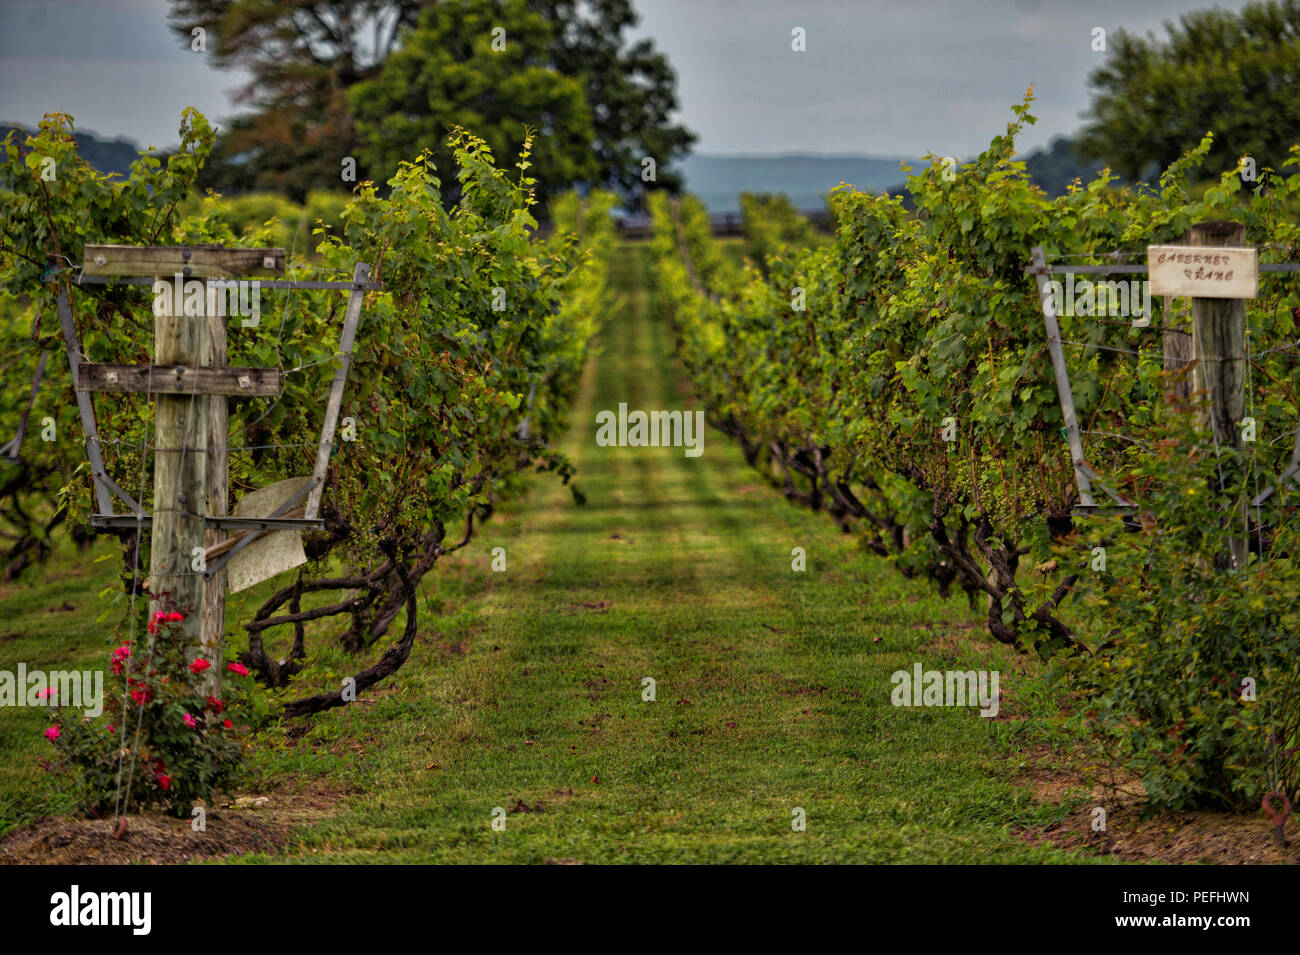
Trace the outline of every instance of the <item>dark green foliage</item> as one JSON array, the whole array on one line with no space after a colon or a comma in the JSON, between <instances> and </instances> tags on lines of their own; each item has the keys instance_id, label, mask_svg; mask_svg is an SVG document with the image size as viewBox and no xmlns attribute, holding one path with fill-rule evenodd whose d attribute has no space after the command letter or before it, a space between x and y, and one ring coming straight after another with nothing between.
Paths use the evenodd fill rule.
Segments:
<instances>
[{"instance_id":1,"label":"dark green foliage","mask_svg":"<svg viewBox=\"0 0 1300 955\"><path fill-rule=\"evenodd\" d=\"M199 184L227 194L255 189L279 192L300 203L311 189L340 189L342 159L356 158L361 179L385 182L400 160L427 146L447 165L446 137L454 126L464 127L502 154L517 152L525 124L534 129L539 196L552 196L573 184L614 190L628 198L640 191L641 158L656 159L659 187L676 190L681 182L669 165L692 144L694 136L668 118L677 106L674 72L649 39L629 43L624 34L638 22L630 0L456 0L299 0L270 4L256 0L172 0L171 25L180 42L190 46L194 27L206 29L208 49L219 67L243 67L255 77L242 92L253 110L236 118L223 133ZM493 28L505 30L505 50L491 50ZM455 190L449 182L445 197L454 202Z\"/></svg>"},{"instance_id":2,"label":"dark green foliage","mask_svg":"<svg viewBox=\"0 0 1300 955\"><path fill-rule=\"evenodd\" d=\"M1110 48L1105 65L1094 71L1090 79L1096 93L1079 147L1082 154L1102 160L1131 180L1151 176L1197 145L1207 129L1216 132L1214 146L1195 174L1209 178L1236 167L1240 157L1251 156L1259 167L1281 167L1300 127L1300 0L1271 0L1250 3L1236 13L1216 8L1191 12L1167 26L1168 38L1140 37L1120 29L1109 38Z\"/></svg>"},{"instance_id":3,"label":"dark green foliage","mask_svg":"<svg viewBox=\"0 0 1300 955\"><path fill-rule=\"evenodd\" d=\"M978 158L955 168L938 156L908 183L917 211L910 215L897 199L838 190L831 196L837 231L833 245L810 249L788 246L741 270L719 255L700 204L654 196L656 284L661 312L675 327L680 355L715 423L739 440L749 459L792 499L829 513L907 573L928 573L945 593L956 584L987 608L987 628L997 640L1071 664L1106 749L1144 776L1153 805L1255 805L1264 790L1295 785L1300 725L1295 660L1294 488L1250 514L1259 557L1233 574L1215 567L1224 532L1215 517L1287 467L1300 414L1300 373L1292 356L1300 299L1291 275L1265 275L1247 313L1253 364L1246 398L1261 435L1235 464L1192 442L1177 446L1196 466L1171 456L1161 351L1131 314L1064 314L1061 327L1090 466L1139 503L1141 537L1125 537L1119 521L1074 516L1077 493L1035 280L1024 272L1033 246L1042 245L1050 259L1094 262L1115 251L1179 241L1195 221L1239 220L1264 261L1296 261L1300 230L1289 210L1300 196L1300 146L1268 187L1244 193L1235 167L1206 188L1193 189L1189 179L1206 162L1214 140L1208 136L1161 175L1159 192L1119 190L1107 175L1051 200L1029 182L1025 162L1015 160L1015 137L1032 118L1028 95L1006 130ZM1259 701L1240 709L1229 690L1247 675L1257 679ZM1114 547L1103 588L1090 576L1094 546ZM1177 314L1159 308L1149 325L1172 324Z\"/></svg>"}]
</instances>

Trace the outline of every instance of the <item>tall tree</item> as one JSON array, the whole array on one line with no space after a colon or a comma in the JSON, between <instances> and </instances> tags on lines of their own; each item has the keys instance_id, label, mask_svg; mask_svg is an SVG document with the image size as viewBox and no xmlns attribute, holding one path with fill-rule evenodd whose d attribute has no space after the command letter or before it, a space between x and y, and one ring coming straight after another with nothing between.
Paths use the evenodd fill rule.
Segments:
<instances>
[{"instance_id":1,"label":"tall tree","mask_svg":"<svg viewBox=\"0 0 1300 955\"><path fill-rule=\"evenodd\" d=\"M536 178L540 201L573 182L591 182L599 173L599 165L590 145L595 135L582 82L551 68L549 52L557 27L529 8L525 0L456 0L428 8L375 78L355 84L349 96L362 144L364 177L384 181L396 172L397 164L424 148L433 152L446 200L458 201L451 151L446 142L456 126L463 127L484 140L505 166L523 145L526 126L536 131L529 173Z\"/></svg>"},{"instance_id":2,"label":"tall tree","mask_svg":"<svg viewBox=\"0 0 1300 955\"><path fill-rule=\"evenodd\" d=\"M338 187L343 157L356 156L359 145L345 92L358 82L374 76L395 47L402 31L414 25L421 10L436 0L175 0L169 18L175 34L191 46L196 28L204 29L206 50L219 68L241 67L251 73L251 81L238 91L237 101L252 109L234 120L222 134L199 184L233 192L254 188L280 191L301 202L310 189Z\"/></svg>"},{"instance_id":3,"label":"tall tree","mask_svg":"<svg viewBox=\"0 0 1300 955\"><path fill-rule=\"evenodd\" d=\"M219 68L241 67L253 75L238 97L251 108L224 129L202 184L230 191L258 188L276 189L300 200L309 189L338 186L342 157L359 155L361 144L349 90L360 83L377 79L393 53L407 43L423 10L436 5L465 8L467 0L205 0L172 0L171 25L177 37L190 46L196 26L205 29L207 48ZM529 49L529 68L548 68L581 84L593 133L584 150L595 161L582 160L584 181L617 189L628 195L639 188L643 157L656 160L658 186L678 189L681 181L668 166L694 142L694 135L670 119L677 106L674 72L649 39L630 44L623 35L638 22L630 0L527 0L527 7L553 27L544 48ZM449 104L469 114L483 105L472 100L482 83L471 83L461 92L443 84L440 94L464 97ZM505 12L517 4L491 0L508 34L512 26ZM473 49L473 36L456 37L455 48L467 56Z\"/></svg>"},{"instance_id":4,"label":"tall tree","mask_svg":"<svg viewBox=\"0 0 1300 955\"><path fill-rule=\"evenodd\" d=\"M553 65L563 74L583 78L596 132L592 148L602 169L597 184L629 196L640 190L643 158L655 159L657 187L678 191L683 181L668 165L688 151L697 137L683 126L670 121L677 106L676 75L666 57L646 38L627 47L623 34L640 22L630 0L530 0L530 4L562 29L551 53Z\"/></svg>"},{"instance_id":5,"label":"tall tree","mask_svg":"<svg viewBox=\"0 0 1300 955\"><path fill-rule=\"evenodd\" d=\"M1207 130L1215 132L1215 141L1204 172L1212 175L1235 166L1243 155L1253 157L1258 167L1280 168L1290 146L1300 140L1300 0L1271 0L1248 4L1238 13L1214 9L1185 14L1178 23L1165 23L1169 38L1161 42L1148 32L1145 39L1122 30L1115 34L1106 64L1093 72L1089 82L1096 91L1079 147L1082 154L1104 160L1125 177L1136 179L1166 166L1188 149L1197 145Z\"/></svg>"}]
</instances>

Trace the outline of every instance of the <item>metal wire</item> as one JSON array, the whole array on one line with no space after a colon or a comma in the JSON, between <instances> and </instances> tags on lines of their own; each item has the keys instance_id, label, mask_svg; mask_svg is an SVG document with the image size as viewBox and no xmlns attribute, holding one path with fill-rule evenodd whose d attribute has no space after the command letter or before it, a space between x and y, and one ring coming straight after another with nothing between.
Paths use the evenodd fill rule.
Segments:
<instances>
[{"instance_id":1,"label":"metal wire","mask_svg":"<svg viewBox=\"0 0 1300 955\"><path fill-rule=\"evenodd\" d=\"M1130 349L1119 348L1092 343L1061 339L1062 344L1068 344L1087 348L1091 348L1135 355L1162 355L1163 353L1150 350L1139 351Z\"/></svg>"}]
</instances>

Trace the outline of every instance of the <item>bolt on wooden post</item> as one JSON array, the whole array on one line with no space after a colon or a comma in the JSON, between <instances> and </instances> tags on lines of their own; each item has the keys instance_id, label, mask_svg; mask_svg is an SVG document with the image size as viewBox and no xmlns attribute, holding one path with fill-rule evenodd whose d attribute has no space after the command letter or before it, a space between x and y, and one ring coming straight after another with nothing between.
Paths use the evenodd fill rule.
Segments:
<instances>
[{"instance_id":1,"label":"bolt on wooden post","mask_svg":"<svg viewBox=\"0 0 1300 955\"><path fill-rule=\"evenodd\" d=\"M1149 246L1148 261L1153 295L1190 296L1192 303L1191 357L1194 363L1191 388L1208 398L1201 415L1202 428L1211 433L1218 448L1242 449L1242 426L1246 403L1246 299L1257 296L1257 250L1245 246L1245 226L1235 222L1206 222L1193 225L1183 246ZM1248 501L1244 492L1230 519L1230 560L1233 567L1244 567L1248 554Z\"/></svg>"}]
</instances>

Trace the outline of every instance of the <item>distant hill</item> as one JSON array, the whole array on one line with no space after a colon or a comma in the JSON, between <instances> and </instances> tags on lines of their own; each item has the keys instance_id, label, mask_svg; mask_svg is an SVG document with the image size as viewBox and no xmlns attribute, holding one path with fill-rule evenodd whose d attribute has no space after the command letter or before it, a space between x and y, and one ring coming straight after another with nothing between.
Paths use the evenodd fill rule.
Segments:
<instances>
[{"instance_id":1,"label":"distant hill","mask_svg":"<svg viewBox=\"0 0 1300 955\"><path fill-rule=\"evenodd\" d=\"M686 190L699 198L711 212L739 212L739 197L742 192L784 193L795 208L802 211L825 210L825 194L844 181L862 191L880 191L900 182L906 176L900 169L900 158L799 155L777 156L740 156L691 154L674 165L684 175ZM912 165L918 165L920 160L906 160Z\"/></svg>"},{"instance_id":2,"label":"distant hill","mask_svg":"<svg viewBox=\"0 0 1300 955\"><path fill-rule=\"evenodd\" d=\"M907 174L899 168L903 161L919 170L925 163L921 158L805 155L761 156L692 154L678 162L689 192L701 199L712 213L740 212L739 197L742 192L783 193L799 211L825 211L825 195L843 181L862 191L903 193ZM1081 161L1073 152L1074 140L1058 136L1045 148L1038 149L1024 156L1031 179L1051 196L1061 195L1074 176L1087 181L1102 167L1102 163ZM127 176L141 149L127 138L105 139L85 130L73 133L82 156L101 172ZM19 124L0 124L0 141L10 130L17 130L21 139L35 131Z\"/></svg>"},{"instance_id":3,"label":"distant hill","mask_svg":"<svg viewBox=\"0 0 1300 955\"><path fill-rule=\"evenodd\" d=\"M75 131L73 136L81 156L102 173L116 173L124 177L128 176L131 164L139 157L140 149L135 143L124 138L109 140L103 139L89 131ZM15 140L20 143L37 130L18 124L0 124L0 142L10 131L16 131Z\"/></svg>"},{"instance_id":4,"label":"distant hill","mask_svg":"<svg viewBox=\"0 0 1300 955\"><path fill-rule=\"evenodd\" d=\"M1052 139L1047 147L1041 147L1019 157L1024 162L1031 182L1043 189L1049 197L1056 197L1064 194L1069 184L1076 178L1085 183L1094 178L1104 165L1101 161L1083 159L1077 155L1075 150L1076 140L1062 135ZM905 180L897 180L886 188L892 194L906 193Z\"/></svg>"},{"instance_id":5,"label":"distant hill","mask_svg":"<svg viewBox=\"0 0 1300 955\"><path fill-rule=\"evenodd\" d=\"M926 164L921 158L794 155L784 156L739 156L692 154L677 164L684 176L687 190L701 199L712 213L739 212L739 195L743 192L784 193L798 211L824 211L826 194L843 181L862 191L904 193L907 174L899 168L903 161L917 170ZM1074 140L1063 136L1023 156L1031 180L1051 196L1063 195L1070 181L1077 177L1087 182L1102 168L1102 162L1082 160L1074 154Z\"/></svg>"},{"instance_id":6,"label":"distant hill","mask_svg":"<svg viewBox=\"0 0 1300 955\"><path fill-rule=\"evenodd\" d=\"M1063 136L1058 136L1051 140L1048 147L1035 150L1024 157L1027 171L1032 181L1052 197L1063 195L1072 179L1078 178L1086 184L1105 166L1103 162L1096 160L1084 160L1075 154L1076 140Z\"/></svg>"}]
</instances>

